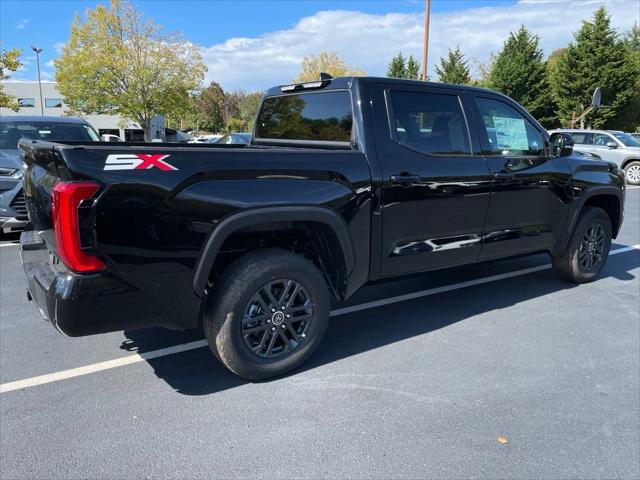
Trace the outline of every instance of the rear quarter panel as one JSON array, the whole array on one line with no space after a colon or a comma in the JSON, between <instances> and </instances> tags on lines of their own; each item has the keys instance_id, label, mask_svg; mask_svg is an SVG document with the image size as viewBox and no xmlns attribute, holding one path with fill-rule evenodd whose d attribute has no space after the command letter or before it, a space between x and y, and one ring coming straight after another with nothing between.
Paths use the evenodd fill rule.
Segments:
<instances>
[{"instance_id":1,"label":"rear quarter panel","mask_svg":"<svg viewBox=\"0 0 640 480\"><path fill-rule=\"evenodd\" d=\"M105 186L95 205L96 248L105 258L111 270L165 305L169 310L176 301L198 302L192 290L194 271L206 238L223 218L245 209L283 205L307 205L322 206L332 209L345 220L356 254L356 264L361 271L352 274L366 277L369 265L370 243L370 175L365 155L361 152L289 149L244 149L163 148L102 147L86 149L63 149L64 160L71 176L76 179L97 179ZM104 170L107 155L133 152L170 155L164 160L177 169L165 171L154 168L139 170Z\"/></svg>"}]
</instances>

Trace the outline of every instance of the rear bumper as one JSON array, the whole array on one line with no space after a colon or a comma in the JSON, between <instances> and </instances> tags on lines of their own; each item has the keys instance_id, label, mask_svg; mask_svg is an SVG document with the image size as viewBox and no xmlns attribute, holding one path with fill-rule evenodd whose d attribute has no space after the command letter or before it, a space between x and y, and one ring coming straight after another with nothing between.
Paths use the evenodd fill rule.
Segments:
<instances>
[{"instance_id":1,"label":"rear bumper","mask_svg":"<svg viewBox=\"0 0 640 480\"><path fill-rule=\"evenodd\" d=\"M162 326L172 328L192 328L197 322L197 310L189 317L176 318L168 312L155 307L160 303L149 298L143 291L108 271L94 274L75 274L66 269L62 264L54 262L45 244L35 231L24 231L20 238L20 249L21 259L28 286L28 293L36 304L42 316L63 334L70 336L79 336L156 326Z\"/></svg>"}]
</instances>

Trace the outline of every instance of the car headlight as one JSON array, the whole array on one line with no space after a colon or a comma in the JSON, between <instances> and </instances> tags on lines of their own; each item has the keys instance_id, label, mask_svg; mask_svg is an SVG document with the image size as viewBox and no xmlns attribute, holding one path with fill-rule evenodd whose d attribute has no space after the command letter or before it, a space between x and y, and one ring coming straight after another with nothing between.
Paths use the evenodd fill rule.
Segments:
<instances>
[{"instance_id":1,"label":"car headlight","mask_svg":"<svg viewBox=\"0 0 640 480\"><path fill-rule=\"evenodd\" d=\"M4 167L0 167L0 176L11 176L15 174L15 173L19 171L19 169Z\"/></svg>"}]
</instances>

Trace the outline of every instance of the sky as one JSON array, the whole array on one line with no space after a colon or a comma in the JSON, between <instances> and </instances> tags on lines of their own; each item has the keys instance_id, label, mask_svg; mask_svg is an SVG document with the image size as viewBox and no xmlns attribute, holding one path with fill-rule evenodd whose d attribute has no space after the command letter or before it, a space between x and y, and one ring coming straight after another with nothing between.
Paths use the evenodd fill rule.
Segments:
<instances>
[{"instance_id":1,"label":"sky","mask_svg":"<svg viewBox=\"0 0 640 480\"><path fill-rule=\"evenodd\" d=\"M349 64L374 75L384 75L390 59L399 51L421 59L424 13L424 0L273 0L211 0L207 1L133 0L135 6L170 32L179 32L187 40L199 46L208 70L205 81L217 81L227 90L261 90L291 81L299 71L303 57L323 50L335 51ZM595 9L604 4L611 15L612 25L621 32L629 30L636 21L640 24L640 0L432 0L428 71L433 74L434 66L449 48L460 47L470 61L471 71L477 71L477 62L486 62L492 53L498 52L508 35L522 24L538 35L545 55L567 44L582 21L591 17ZM41 71L43 80L54 80L54 62L68 38L73 17L102 2L75 0L0 0L0 40L3 49L18 48L23 50L23 67L13 75L13 80L37 80L36 60L32 45L42 48Z\"/></svg>"}]
</instances>

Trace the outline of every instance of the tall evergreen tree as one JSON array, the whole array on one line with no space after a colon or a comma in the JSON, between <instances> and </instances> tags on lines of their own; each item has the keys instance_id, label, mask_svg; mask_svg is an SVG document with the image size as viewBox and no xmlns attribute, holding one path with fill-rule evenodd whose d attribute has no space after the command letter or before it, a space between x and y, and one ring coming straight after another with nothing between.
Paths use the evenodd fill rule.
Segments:
<instances>
[{"instance_id":1,"label":"tall evergreen tree","mask_svg":"<svg viewBox=\"0 0 640 480\"><path fill-rule=\"evenodd\" d=\"M449 49L447 58L440 58L440 66L436 66L435 68L439 81L444 83L463 84L471 84L471 77L469 69L463 53L458 46L455 50Z\"/></svg>"},{"instance_id":2,"label":"tall evergreen tree","mask_svg":"<svg viewBox=\"0 0 640 480\"><path fill-rule=\"evenodd\" d=\"M633 27L629 31L625 33L624 37L624 41L632 50L636 51L640 51L640 25L636 22Z\"/></svg>"},{"instance_id":3,"label":"tall evergreen tree","mask_svg":"<svg viewBox=\"0 0 640 480\"><path fill-rule=\"evenodd\" d=\"M490 71L488 81L489 87L506 94L521 104L539 121L547 127L555 126L556 122L552 100L548 82L547 67L543 59L543 53L539 46L539 36L530 33L523 24L517 32L511 32L495 59Z\"/></svg>"},{"instance_id":4,"label":"tall evergreen tree","mask_svg":"<svg viewBox=\"0 0 640 480\"><path fill-rule=\"evenodd\" d=\"M414 59L413 55L410 55L407 61L406 70L406 77L404 78L415 80L420 80L421 76L421 66L419 62Z\"/></svg>"},{"instance_id":5,"label":"tall evergreen tree","mask_svg":"<svg viewBox=\"0 0 640 480\"><path fill-rule=\"evenodd\" d=\"M573 112L577 115L590 104L594 89L599 86L602 90L602 107L589 114L586 122L595 128L620 128L625 109L636 95L635 84L640 74L640 62L634 61L635 56L630 55L630 49L619 37L617 33L610 25L610 19L604 7L600 7L595 13L592 21L584 21L581 28L574 35L574 39L560 56L550 78L554 96L558 105L558 113L563 125L569 125Z\"/></svg>"},{"instance_id":6,"label":"tall evergreen tree","mask_svg":"<svg viewBox=\"0 0 640 480\"><path fill-rule=\"evenodd\" d=\"M631 30L625 33L624 38L624 42L627 47L627 64L633 72L637 72L637 76L634 85L634 93L631 99L622 109L620 113L616 118L615 127L623 130L640 132L640 28L636 22Z\"/></svg>"},{"instance_id":7,"label":"tall evergreen tree","mask_svg":"<svg viewBox=\"0 0 640 480\"><path fill-rule=\"evenodd\" d=\"M391 61L388 66L387 73L387 77L394 78L406 78L407 74L407 67L405 59L400 51Z\"/></svg>"}]
</instances>

